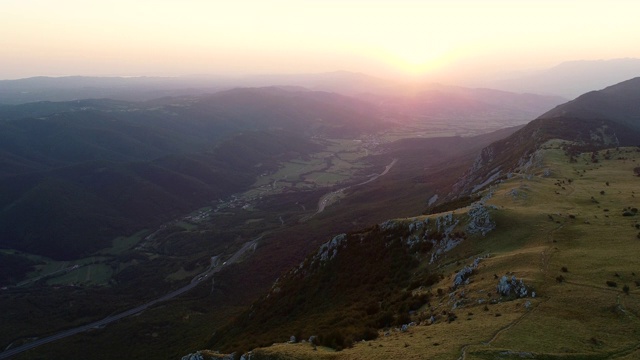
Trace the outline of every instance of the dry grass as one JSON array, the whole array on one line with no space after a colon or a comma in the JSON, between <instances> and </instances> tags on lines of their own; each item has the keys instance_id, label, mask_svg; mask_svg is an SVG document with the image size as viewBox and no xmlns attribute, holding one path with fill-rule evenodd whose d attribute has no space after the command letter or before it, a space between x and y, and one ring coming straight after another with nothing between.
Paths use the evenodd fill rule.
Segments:
<instances>
[{"instance_id":1,"label":"dry grass","mask_svg":"<svg viewBox=\"0 0 640 360\"><path fill-rule=\"evenodd\" d=\"M633 168L640 165L640 153L633 148L610 149L610 160L603 160L603 150L598 163L590 163L590 153L579 157L577 163L570 163L556 142L550 142L552 148L544 151L544 164L531 179L515 177L498 185L489 203L498 207L494 212L498 228L483 239L466 242L442 259L437 267L445 276L441 283L434 285L432 289L446 289L446 295L432 299L430 312L452 311L452 301L449 294L453 273L479 254L492 254L483 260L471 283L456 290L452 296L456 299L464 298L465 304L454 311L459 318L451 323L440 321L433 325L412 326L406 334L393 330L387 337L381 332L378 340L356 343L354 347L338 352L323 348L313 350L310 344L276 344L256 352L286 359L481 359L534 357L554 359L601 358L636 359L640 354L640 289L635 282L640 281L639 240L636 223L640 223L640 216L621 216L625 207L640 207L640 178L633 176ZM538 293L536 298L510 300L498 298L495 277L509 273L521 278ZM549 177L542 176L545 167L552 171ZM629 285L629 295L622 292L623 285ZM607 281L616 281L617 287L607 286ZM565 279L561 282L555 279L560 275Z\"/></svg>"}]
</instances>

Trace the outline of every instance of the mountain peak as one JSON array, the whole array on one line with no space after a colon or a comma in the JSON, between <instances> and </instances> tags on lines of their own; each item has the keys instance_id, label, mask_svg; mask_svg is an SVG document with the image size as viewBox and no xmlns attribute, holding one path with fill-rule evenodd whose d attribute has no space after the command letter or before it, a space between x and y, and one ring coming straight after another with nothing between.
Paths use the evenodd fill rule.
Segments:
<instances>
[{"instance_id":1,"label":"mountain peak","mask_svg":"<svg viewBox=\"0 0 640 360\"><path fill-rule=\"evenodd\" d=\"M617 83L640 75L640 59L634 58L619 58L621 59L598 60L580 60L563 62L550 68L538 71L534 71L507 79L497 81L491 86L512 91L529 92L541 94L556 94L572 99L590 90L597 89L602 89L609 84Z\"/></svg>"},{"instance_id":2,"label":"mountain peak","mask_svg":"<svg viewBox=\"0 0 640 360\"><path fill-rule=\"evenodd\" d=\"M640 76L597 91L591 91L580 96L574 100L559 106L544 114L540 118L545 119L549 119L561 117L570 117L582 119L604 119L614 121L623 124L632 128L640 130Z\"/></svg>"},{"instance_id":3,"label":"mountain peak","mask_svg":"<svg viewBox=\"0 0 640 360\"><path fill-rule=\"evenodd\" d=\"M468 194L509 176L509 174L525 167L534 162L537 151L546 142L552 139L561 139L569 142L568 147L578 147L584 151L616 146L630 146L640 143L640 77L631 79L598 91L591 91L544 114L507 138L497 141L482 150L474 165L455 187L459 193Z\"/></svg>"}]
</instances>

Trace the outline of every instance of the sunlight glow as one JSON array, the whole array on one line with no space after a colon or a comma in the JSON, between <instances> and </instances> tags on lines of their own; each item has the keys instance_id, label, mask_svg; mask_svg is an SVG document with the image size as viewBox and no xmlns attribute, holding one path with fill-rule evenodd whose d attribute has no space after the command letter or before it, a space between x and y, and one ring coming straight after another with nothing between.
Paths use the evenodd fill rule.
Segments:
<instances>
[{"instance_id":1,"label":"sunlight glow","mask_svg":"<svg viewBox=\"0 0 640 360\"><path fill-rule=\"evenodd\" d=\"M79 71L87 75L176 75L194 73L216 73L313 72L348 70L377 74L432 75L438 72L456 73L451 64L471 64L480 72L549 66L565 60L640 57L640 28L637 24L640 2L621 0L512 1L426 0L319 1L315 0L185 0L96 1L64 0L4 0L0 15L0 78L42 75L73 75Z\"/></svg>"}]
</instances>

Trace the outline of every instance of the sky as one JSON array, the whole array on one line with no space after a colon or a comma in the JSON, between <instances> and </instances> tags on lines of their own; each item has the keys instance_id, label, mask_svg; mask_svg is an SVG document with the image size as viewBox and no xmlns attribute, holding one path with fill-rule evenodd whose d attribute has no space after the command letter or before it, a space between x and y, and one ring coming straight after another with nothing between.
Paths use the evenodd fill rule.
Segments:
<instances>
[{"instance_id":1,"label":"sky","mask_svg":"<svg viewBox=\"0 0 640 360\"><path fill-rule=\"evenodd\" d=\"M564 61L624 58L640 58L640 1L632 0L447 0L179 0L0 0L0 79L12 79L36 76L174 76L200 74L228 75L232 76L258 74L313 73L341 70L361 72L385 78L425 79L454 82L461 79L550 67Z\"/></svg>"}]
</instances>

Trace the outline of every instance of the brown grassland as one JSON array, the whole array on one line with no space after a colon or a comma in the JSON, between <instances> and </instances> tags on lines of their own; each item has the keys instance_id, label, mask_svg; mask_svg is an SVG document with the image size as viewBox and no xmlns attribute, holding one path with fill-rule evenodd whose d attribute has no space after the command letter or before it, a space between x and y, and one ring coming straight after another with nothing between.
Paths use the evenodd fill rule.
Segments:
<instances>
[{"instance_id":1,"label":"brown grassland","mask_svg":"<svg viewBox=\"0 0 640 360\"><path fill-rule=\"evenodd\" d=\"M459 359L463 360L532 358L547 359L640 359L640 215L636 214L640 201L640 178L634 174L634 168L640 165L640 151L636 148L620 148L582 154L571 163L560 141L549 141L540 151L544 162L526 174L516 174L492 187L493 195L486 203L497 208L491 211L498 228L481 239L474 238L461 244L437 263L423 265L444 275L442 280L425 290L434 294L427 311L454 311L458 318L453 322L439 321L431 325L424 321L402 333L397 329L379 330L378 339L358 342L342 351L321 347L314 348L308 343L282 343L254 350L256 359ZM507 299L496 294L497 277L515 275L536 292L536 298ZM469 283L454 290L451 286L455 272L478 256L486 256ZM453 303L461 299L463 305L452 310ZM464 214L465 209L458 209L455 214Z\"/></svg>"}]
</instances>

